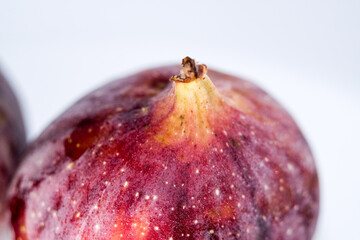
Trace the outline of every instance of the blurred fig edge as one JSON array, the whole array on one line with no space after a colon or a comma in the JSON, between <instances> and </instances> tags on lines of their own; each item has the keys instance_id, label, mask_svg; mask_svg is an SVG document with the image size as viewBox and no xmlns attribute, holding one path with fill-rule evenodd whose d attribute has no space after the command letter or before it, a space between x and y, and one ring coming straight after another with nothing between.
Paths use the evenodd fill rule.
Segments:
<instances>
[{"instance_id":1,"label":"blurred fig edge","mask_svg":"<svg viewBox=\"0 0 360 240\"><path fill-rule=\"evenodd\" d=\"M26 141L24 128L21 111L17 99L5 78L0 71L0 233L3 226L4 216L4 211L6 208L6 193L12 177L16 169L20 162L20 156L22 151L24 150Z\"/></svg>"}]
</instances>

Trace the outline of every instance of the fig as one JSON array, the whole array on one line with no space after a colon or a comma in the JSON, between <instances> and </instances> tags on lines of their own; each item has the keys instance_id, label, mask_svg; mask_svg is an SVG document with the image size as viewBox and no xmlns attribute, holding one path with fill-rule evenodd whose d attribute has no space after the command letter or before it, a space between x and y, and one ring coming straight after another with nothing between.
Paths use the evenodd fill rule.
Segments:
<instances>
[{"instance_id":1,"label":"fig","mask_svg":"<svg viewBox=\"0 0 360 240\"><path fill-rule=\"evenodd\" d=\"M112 82L82 98L52 123L27 149L22 165L13 180L9 193L11 224L16 239L26 240L81 239L117 240L154 239L174 240L185 239L311 239L315 229L319 206L319 189L317 173L312 153L303 135L290 115L268 94L252 83L230 75L207 69L206 65L197 65L193 59L185 57L181 66L167 66L143 71L134 75Z\"/></svg>"},{"instance_id":2,"label":"fig","mask_svg":"<svg viewBox=\"0 0 360 240\"><path fill-rule=\"evenodd\" d=\"M20 108L17 100L13 92L4 77L0 71L0 223L2 220L4 211L6 206L5 201L6 191L16 168L18 166L21 152L25 147L25 132Z\"/></svg>"}]
</instances>

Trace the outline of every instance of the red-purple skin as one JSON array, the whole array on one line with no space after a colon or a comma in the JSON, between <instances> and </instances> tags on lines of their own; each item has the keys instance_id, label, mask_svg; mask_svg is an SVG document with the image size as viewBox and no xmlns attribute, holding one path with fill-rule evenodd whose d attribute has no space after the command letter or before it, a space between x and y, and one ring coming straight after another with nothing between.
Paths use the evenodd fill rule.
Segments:
<instances>
[{"instance_id":1,"label":"red-purple skin","mask_svg":"<svg viewBox=\"0 0 360 240\"><path fill-rule=\"evenodd\" d=\"M149 70L112 82L81 99L52 123L28 148L22 165L15 178L9 195L12 226L15 234L15 239L30 240L92 239L111 240L159 239L170 240L187 239L191 240L210 239L296 239L300 240L311 239L314 232L319 210L319 189L316 168L308 145L296 124L286 111L265 92L253 84L240 78L209 70L208 75L220 93L236 102L241 95L243 109L226 105L215 118L211 135L205 145L175 136L161 142L155 136L169 126L164 123L173 110L172 85L168 78L179 73L179 67L169 66ZM185 121L179 115L178 124L193 124Z\"/></svg>"},{"instance_id":2,"label":"red-purple skin","mask_svg":"<svg viewBox=\"0 0 360 240\"><path fill-rule=\"evenodd\" d=\"M20 108L17 100L12 90L0 71L0 220L4 211L6 191L10 183L11 178L20 162L20 153L24 150L26 141L25 136L25 132Z\"/></svg>"}]
</instances>

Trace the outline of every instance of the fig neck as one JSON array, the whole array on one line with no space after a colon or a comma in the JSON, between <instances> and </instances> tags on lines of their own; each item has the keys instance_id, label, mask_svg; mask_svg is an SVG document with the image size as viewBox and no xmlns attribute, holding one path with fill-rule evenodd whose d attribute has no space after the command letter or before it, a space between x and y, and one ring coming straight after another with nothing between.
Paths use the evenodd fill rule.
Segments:
<instances>
[{"instance_id":1,"label":"fig neck","mask_svg":"<svg viewBox=\"0 0 360 240\"><path fill-rule=\"evenodd\" d=\"M187 57L183 59L183 67L179 75L171 77L172 85L170 92L164 99L158 113L162 115L165 112L167 112L161 124L162 126L156 137L159 140L167 144L178 143L185 141L189 141L198 144L202 143L207 144L210 140L216 124L220 124L216 117L222 114L224 101L223 99L207 74L207 69L206 65L197 65L193 59ZM168 108L170 111L163 111Z\"/></svg>"}]
</instances>

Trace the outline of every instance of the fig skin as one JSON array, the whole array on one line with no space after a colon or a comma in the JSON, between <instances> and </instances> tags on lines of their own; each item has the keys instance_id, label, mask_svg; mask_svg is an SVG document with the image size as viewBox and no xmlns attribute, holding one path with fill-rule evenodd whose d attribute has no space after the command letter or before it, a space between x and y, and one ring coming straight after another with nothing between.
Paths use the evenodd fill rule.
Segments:
<instances>
[{"instance_id":1,"label":"fig skin","mask_svg":"<svg viewBox=\"0 0 360 240\"><path fill-rule=\"evenodd\" d=\"M0 71L0 221L2 221L5 204L6 190L10 184L11 178L20 162L20 154L24 149L26 140L24 127L20 108L17 100L11 88Z\"/></svg>"},{"instance_id":2,"label":"fig skin","mask_svg":"<svg viewBox=\"0 0 360 240\"><path fill-rule=\"evenodd\" d=\"M175 65L152 69L112 82L82 98L52 123L28 148L22 165L13 181L9 195L12 226L15 234L15 239L29 240L36 239L94 239L109 240L162 239L166 240L189 239L312 239L318 215L319 199L318 179L313 158L307 143L295 122L283 108L265 92L250 82L230 75L210 70L204 74L199 74L192 62L188 66L184 63L182 74L174 77L181 69Z\"/></svg>"}]
</instances>

